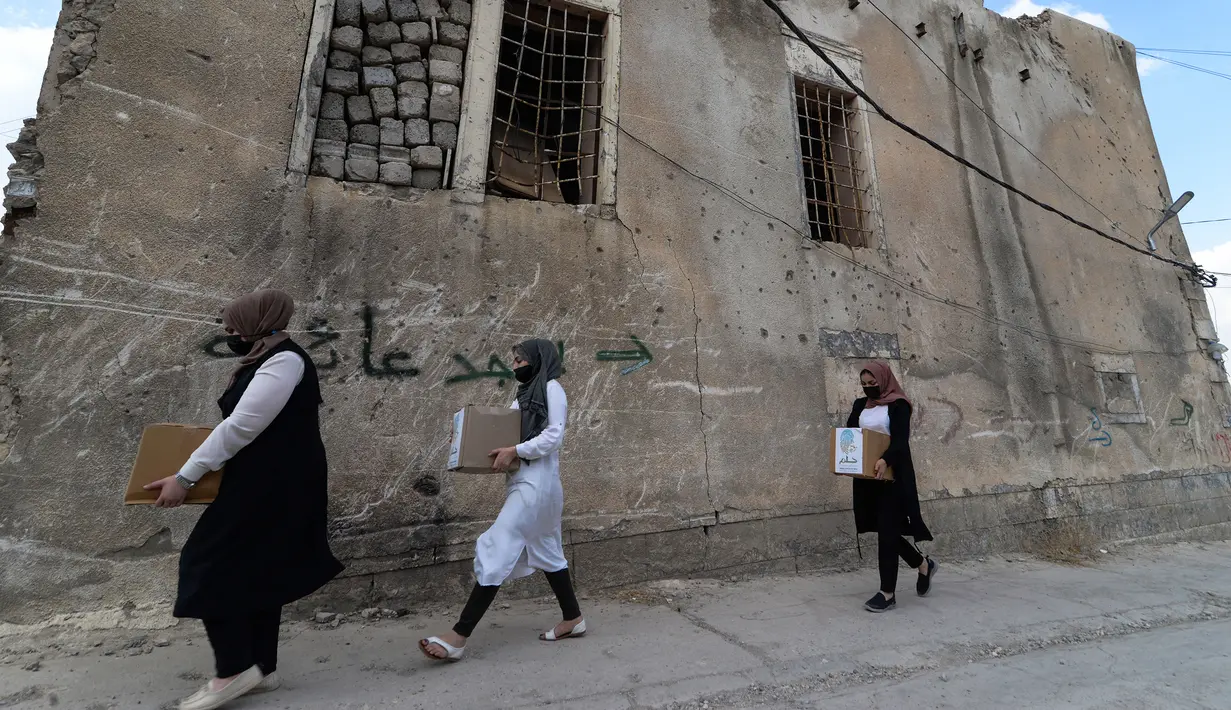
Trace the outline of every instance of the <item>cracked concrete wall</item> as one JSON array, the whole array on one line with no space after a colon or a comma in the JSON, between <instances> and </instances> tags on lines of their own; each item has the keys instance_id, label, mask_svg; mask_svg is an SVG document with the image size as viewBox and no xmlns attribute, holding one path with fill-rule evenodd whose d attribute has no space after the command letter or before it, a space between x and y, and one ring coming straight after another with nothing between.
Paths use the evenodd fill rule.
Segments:
<instances>
[{"instance_id":1,"label":"cracked concrete wall","mask_svg":"<svg viewBox=\"0 0 1231 710\"><path fill-rule=\"evenodd\" d=\"M0 465L0 620L29 621L46 614L165 600L173 593L175 557L197 514L118 505L142 427L155 421L216 422L215 400L232 364L211 355L217 311L232 296L265 284L286 288L301 305L293 327L324 369L334 545L350 567L325 596L412 600L463 586L475 538L499 510L501 480L443 473L450 414L464 403L506 404L513 388L492 378L457 380L524 337L563 340L572 418L563 462L568 552L584 587L758 565L784 569L850 559L849 484L826 473L828 427L846 417L861 355L889 355L916 404L914 448L928 510L937 514L938 548L958 555L992 539L1005 548L1026 546L1075 490L1092 501L1072 509L1092 538L1224 529L1229 465L1225 374L1201 349L1205 305L1174 269L1101 241L1006 195L876 119L870 122L880 210L876 249L853 251L800 239L804 221L792 85L780 28L764 6L732 0L686 3L622 1L620 124L631 134L795 228L743 207L624 135L620 137L615 211L489 198L477 205L450 194L311 179L301 188L285 175L313 2L142 6L118 0L95 34L93 61L78 75L45 87L38 123L44 165L37 215L20 220L3 246L3 333L5 456ZM1138 86L1132 48L1115 37L1059 15L1024 24L986 12L975 2L885 0L881 6L904 27L927 21L923 45L971 96L1127 232L1144 235L1170 197ZM864 83L895 115L1059 208L1098 224L1101 217L993 126L884 17L843 3L787 2L809 31L862 50ZM1141 392L1145 424L1104 423L1096 350L1123 351ZM1096 520L1118 513L1158 523L1156 507L1113 495L1144 474L1187 480L1161 525ZM652 350L653 363L627 374L595 353L632 348L631 334ZM957 51L952 17L960 11L981 63ZM1160 241L1164 253L1189 258L1182 234L1171 226ZM945 302L969 304L1014 326ZM849 262L894 275L896 284Z\"/></svg>"}]
</instances>

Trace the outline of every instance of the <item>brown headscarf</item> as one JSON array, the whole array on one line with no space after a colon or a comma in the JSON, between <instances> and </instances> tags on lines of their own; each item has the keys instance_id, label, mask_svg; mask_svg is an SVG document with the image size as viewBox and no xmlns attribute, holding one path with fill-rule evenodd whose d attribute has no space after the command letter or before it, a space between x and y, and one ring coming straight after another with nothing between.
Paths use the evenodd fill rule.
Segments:
<instances>
[{"instance_id":1,"label":"brown headscarf","mask_svg":"<svg viewBox=\"0 0 1231 710\"><path fill-rule=\"evenodd\" d=\"M237 298L223 309L222 320L224 325L254 344L250 352L242 357L237 372L259 360L265 352L290 338L285 331L294 312L294 301L290 295L278 289L262 289Z\"/></svg>"},{"instance_id":2,"label":"brown headscarf","mask_svg":"<svg viewBox=\"0 0 1231 710\"><path fill-rule=\"evenodd\" d=\"M877 360L868 363L861 372L867 372L873 375L880 389L880 396L875 400L868 399L867 407L888 405L899 400L909 401L887 362L881 360Z\"/></svg>"}]
</instances>

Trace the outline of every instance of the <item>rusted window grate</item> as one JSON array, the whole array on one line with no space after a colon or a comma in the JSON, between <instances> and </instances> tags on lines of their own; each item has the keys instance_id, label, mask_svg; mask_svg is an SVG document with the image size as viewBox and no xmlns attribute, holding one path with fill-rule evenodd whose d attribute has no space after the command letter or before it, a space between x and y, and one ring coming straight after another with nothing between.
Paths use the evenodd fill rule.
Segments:
<instances>
[{"instance_id":1,"label":"rusted window grate","mask_svg":"<svg viewBox=\"0 0 1231 710\"><path fill-rule=\"evenodd\" d=\"M487 184L489 193L521 198L576 204L595 203L597 189L606 15L552 0L505 0L491 135L491 145Z\"/></svg>"},{"instance_id":2,"label":"rusted window grate","mask_svg":"<svg viewBox=\"0 0 1231 710\"><path fill-rule=\"evenodd\" d=\"M871 241L869 206L870 200L859 137L855 124L857 112L854 96L797 77L795 86L808 221L812 239L825 242L838 242L853 247L867 247Z\"/></svg>"}]
</instances>

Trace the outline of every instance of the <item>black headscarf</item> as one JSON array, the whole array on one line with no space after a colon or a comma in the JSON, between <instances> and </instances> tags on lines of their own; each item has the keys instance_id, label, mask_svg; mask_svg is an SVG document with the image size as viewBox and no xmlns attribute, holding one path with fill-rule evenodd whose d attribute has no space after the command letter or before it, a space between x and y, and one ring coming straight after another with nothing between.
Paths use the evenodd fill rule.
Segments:
<instances>
[{"instance_id":1,"label":"black headscarf","mask_svg":"<svg viewBox=\"0 0 1231 710\"><path fill-rule=\"evenodd\" d=\"M561 362L556 345L549 340L536 339L523 342L515 347L515 352L531 366L533 375L527 383L519 384L517 395L521 416L521 441L526 442L538 436L546 428L548 419L547 383L559 377L561 373Z\"/></svg>"}]
</instances>

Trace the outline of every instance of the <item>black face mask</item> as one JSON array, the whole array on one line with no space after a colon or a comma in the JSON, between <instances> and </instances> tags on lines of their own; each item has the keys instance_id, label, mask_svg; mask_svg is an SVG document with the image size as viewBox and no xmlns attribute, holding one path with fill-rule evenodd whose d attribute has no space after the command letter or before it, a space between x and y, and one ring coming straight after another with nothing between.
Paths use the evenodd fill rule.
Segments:
<instances>
[{"instance_id":1,"label":"black face mask","mask_svg":"<svg viewBox=\"0 0 1231 710\"><path fill-rule=\"evenodd\" d=\"M237 355L242 356L247 355L252 349L255 343L243 340L241 335L236 334L227 336L226 342L229 349Z\"/></svg>"},{"instance_id":2,"label":"black face mask","mask_svg":"<svg viewBox=\"0 0 1231 710\"><path fill-rule=\"evenodd\" d=\"M520 367L514 368L513 373L516 380L520 383L525 384L531 381L534 375L532 365L524 365Z\"/></svg>"},{"instance_id":3,"label":"black face mask","mask_svg":"<svg viewBox=\"0 0 1231 710\"><path fill-rule=\"evenodd\" d=\"M879 386L864 386L863 390L866 396L871 400L875 401L880 397L881 389Z\"/></svg>"}]
</instances>

